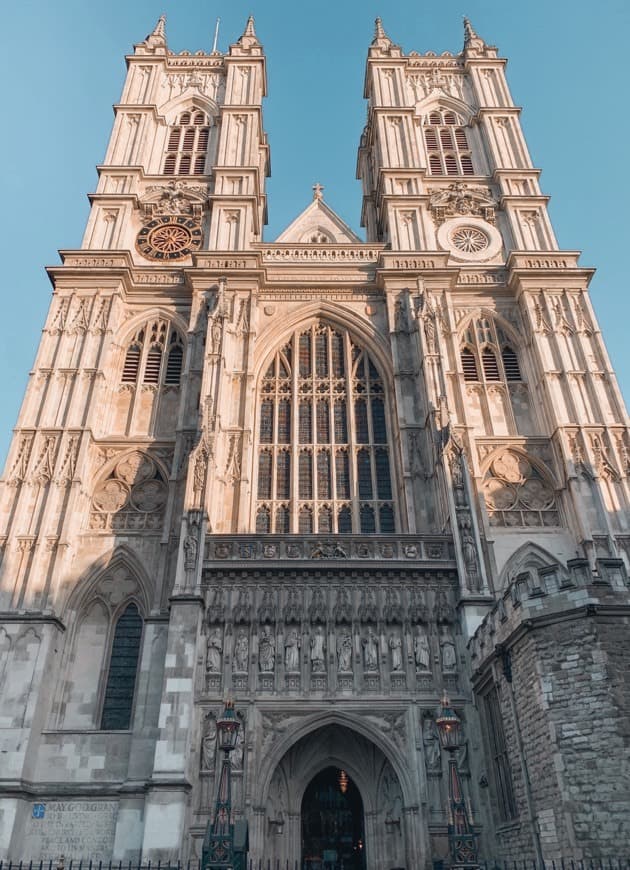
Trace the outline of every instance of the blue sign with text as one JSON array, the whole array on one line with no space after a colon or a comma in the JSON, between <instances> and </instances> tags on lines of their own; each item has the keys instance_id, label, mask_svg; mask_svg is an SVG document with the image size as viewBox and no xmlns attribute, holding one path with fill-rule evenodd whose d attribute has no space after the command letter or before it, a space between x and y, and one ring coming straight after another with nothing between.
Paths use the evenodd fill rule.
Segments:
<instances>
[{"instance_id":1,"label":"blue sign with text","mask_svg":"<svg viewBox=\"0 0 630 870\"><path fill-rule=\"evenodd\" d=\"M43 819L45 815L45 804L41 803L34 803L32 809L32 817L36 819Z\"/></svg>"}]
</instances>

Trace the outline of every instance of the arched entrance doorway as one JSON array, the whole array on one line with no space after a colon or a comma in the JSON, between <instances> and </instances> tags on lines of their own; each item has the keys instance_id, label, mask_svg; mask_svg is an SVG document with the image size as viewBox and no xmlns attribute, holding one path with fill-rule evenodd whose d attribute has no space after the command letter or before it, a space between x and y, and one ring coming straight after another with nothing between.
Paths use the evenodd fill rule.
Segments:
<instances>
[{"instance_id":1,"label":"arched entrance doorway","mask_svg":"<svg viewBox=\"0 0 630 870\"><path fill-rule=\"evenodd\" d=\"M341 845L313 842L318 836L312 819L308 830L303 829L303 818L311 812L325 813L327 826L344 827L336 812L335 801L325 793L328 788L340 790L338 781L342 770L348 777L347 795L356 795L349 809L352 818L360 821L351 824L353 845L362 838L361 863L343 865L345 870L383 870L424 865L423 850L417 846L417 832L406 823L413 815L406 814L401 783L392 763L376 743L344 723L330 722L303 735L290 745L275 764L261 803L265 810L251 830L251 853L255 859L291 867L300 866L302 870L340 870L342 863L324 863L323 848L342 852ZM303 859L319 857L320 864L314 859L308 866Z\"/></svg>"},{"instance_id":2,"label":"arched entrance doorway","mask_svg":"<svg viewBox=\"0 0 630 870\"><path fill-rule=\"evenodd\" d=\"M304 793L301 806L302 870L365 870L365 844L363 803L357 786L344 770L332 766L324 769L313 778Z\"/></svg>"}]
</instances>

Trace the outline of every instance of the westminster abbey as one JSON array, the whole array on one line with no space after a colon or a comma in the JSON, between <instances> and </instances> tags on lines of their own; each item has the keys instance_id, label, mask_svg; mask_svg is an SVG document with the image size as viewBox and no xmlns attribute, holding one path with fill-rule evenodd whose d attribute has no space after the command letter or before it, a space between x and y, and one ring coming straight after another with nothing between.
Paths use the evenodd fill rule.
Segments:
<instances>
[{"instance_id":1,"label":"westminster abbey","mask_svg":"<svg viewBox=\"0 0 630 870\"><path fill-rule=\"evenodd\" d=\"M630 694L630 435L627 416L589 298L590 269L579 264L577 252L559 249L504 73L505 60L466 21L460 53L403 52L378 20L365 65L366 124L357 134L364 240L339 218L316 183L309 206L273 241L264 238L270 151L265 129L266 58L252 18L227 52L171 52L163 20L134 48L81 247L61 252L61 264L49 268L53 297L4 473L0 517L0 859L170 862L198 858L218 786L217 720L230 693L242 728L231 759L234 817L249 821L250 857L309 867L424 870L448 858L448 766L435 723L444 691L464 727L457 762L483 859L613 858L630 840L628 781Z\"/></svg>"}]
</instances>

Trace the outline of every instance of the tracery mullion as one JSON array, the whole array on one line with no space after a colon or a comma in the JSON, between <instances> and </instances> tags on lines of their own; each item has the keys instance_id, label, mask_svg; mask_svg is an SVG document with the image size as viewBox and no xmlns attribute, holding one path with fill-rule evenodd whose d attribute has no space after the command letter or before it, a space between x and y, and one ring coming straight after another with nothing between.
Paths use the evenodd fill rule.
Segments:
<instances>
[{"instance_id":1,"label":"tracery mullion","mask_svg":"<svg viewBox=\"0 0 630 870\"><path fill-rule=\"evenodd\" d=\"M490 322L495 346L495 355L500 376L501 382L504 386L506 393L506 400L504 403L504 410L507 419L509 432L516 433L518 430L512 399L510 393L510 388L503 361L503 356L500 336L495 319L493 317Z\"/></svg>"},{"instance_id":2,"label":"tracery mullion","mask_svg":"<svg viewBox=\"0 0 630 870\"><path fill-rule=\"evenodd\" d=\"M362 362L366 387L366 406L367 414L370 466L372 485L372 506L375 516L375 527L378 532L380 529L380 517L378 507L378 491L376 469L376 445L373 425L372 404L372 380L370 370L370 363L367 352L364 350Z\"/></svg>"},{"instance_id":3,"label":"tracery mullion","mask_svg":"<svg viewBox=\"0 0 630 870\"><path fill-rule=\"evenodd\" d=\"M299 436L299 391L298 386L300 361L299 360L299 331L294 331L292 339L291 397L290 395L292 412L294 405L297 409L297 413L292 413L291 431L292 435L290 449L291 460L290 477L290 532L298 533L299 496L299 455L300 451Z\"/></svg>"},{"instance_id":4,"label":"tracery mullion","mask_svg":"<svg viewBox=\"0 0 630 870\"><path fill-rule=\"evenodd\" d=\"M357 453L355 411L355 397L352 385L353 369L351 340L347 330L344 334L345 369L346 393L346 405L348 417L348 463L350 483L350 500L352 516L352 527L354 531L360 529L360 511L357 480Z\"/></svg>"},{"instance_id":5,"label":"tracery mullion","mask_svg":"<svg viewBox=\"0 0 630 870\"><path fill-rule=\"evenodd\" d=\"M135 420L141 387L143 381L147 358L151 344L150 338L151 332L151 322L149 319L142 328L144 332L144 336L136 379L134 386L134 393L128 418L128 427L127 434L133 433L135 429Z\"/></svg>"},{"instance_id":6,"label":"tracery mullion","mask_svg":"<svg viewBox=\"0 0 630 870\"><path fill-rule=\"evenodd\" d=\"M316 323L312 323L310 329L310 389L312 408L312 427L311 474L312 478L310 507L312 511L312 529L315 533L318 529L318 523L319 481L317 471L317 461L319 441L319 434L317 410L318 395L316 389Z\"/></svg>"},{"instance_id":7,"label":"tracery mullion","mask_svg":"<svg viewBox=\"0 0 630 870\"><path fill-rule=\"evenodd\" d=\"M338 531L337 515L339 504L337 486L337 464L336 460L337 454L337 449L334 414L335 414L335 404L336 394L334 390L334 379L333 368L334 364L332 348L332 328L328 328L326 332L326 346L328 358L329 410L330 456L330 493L331 497L329 501L332 510L331 529L334 534Z\"/></svg>"}]
</instances>

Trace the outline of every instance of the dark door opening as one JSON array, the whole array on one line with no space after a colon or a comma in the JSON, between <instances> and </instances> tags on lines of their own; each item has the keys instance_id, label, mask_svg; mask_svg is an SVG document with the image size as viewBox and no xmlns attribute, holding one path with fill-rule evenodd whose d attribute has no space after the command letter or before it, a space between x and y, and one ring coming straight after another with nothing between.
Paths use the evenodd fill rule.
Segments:
<instances>
[{"instance_id":1,"label":"dark door opening","mask_svg":"<svg viewBox=\"0 0 630 870\"><path fill-rule=\"evenodd\" d=\"M359 791L346 772L335 767L328 767L315 776L305 791L301 809L302 831L302 870L365 870L365 849L363 805Z\"/></svg>"}]
</instances>

